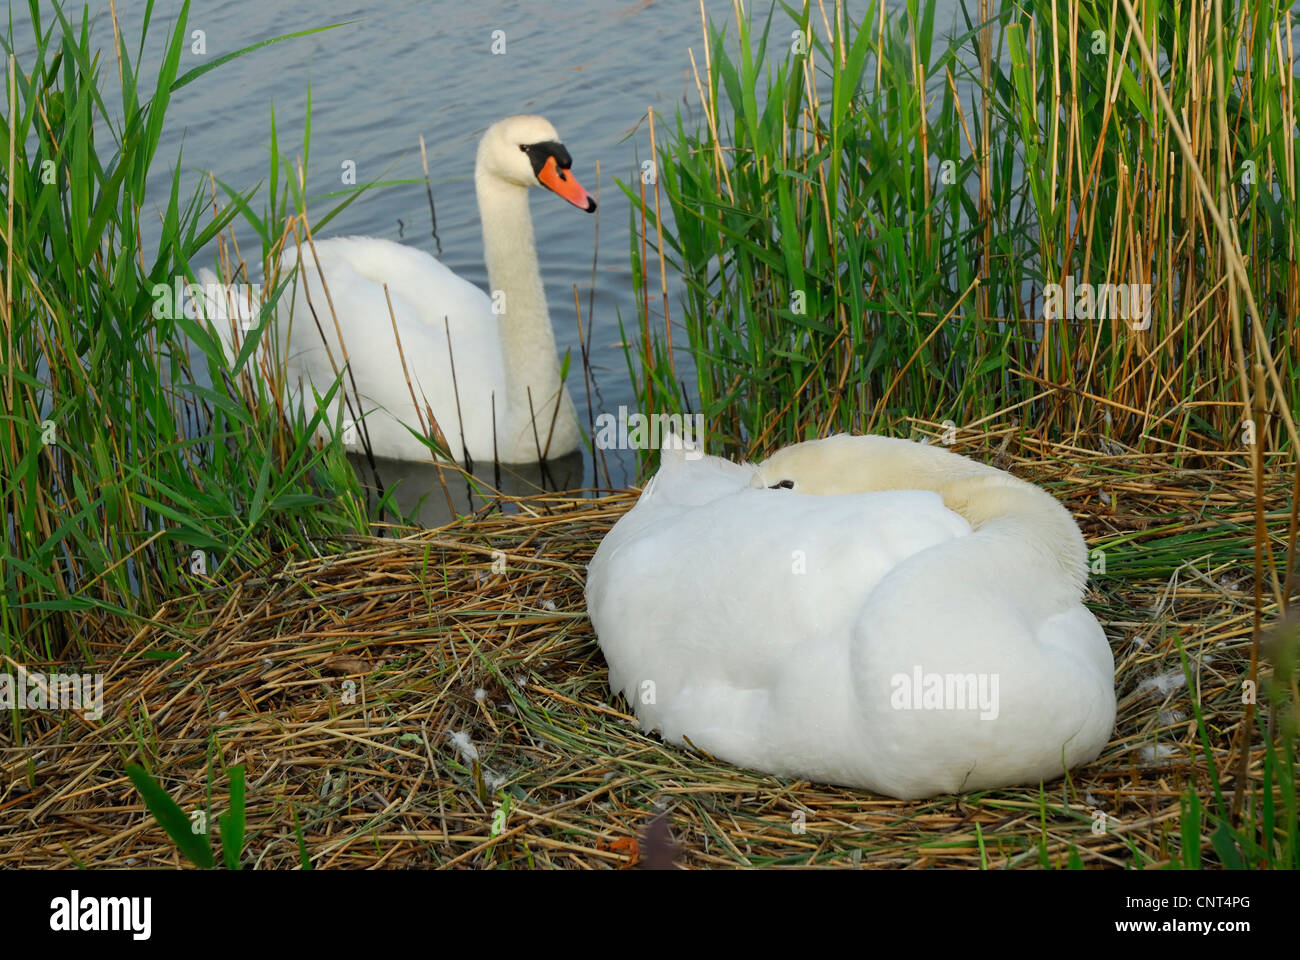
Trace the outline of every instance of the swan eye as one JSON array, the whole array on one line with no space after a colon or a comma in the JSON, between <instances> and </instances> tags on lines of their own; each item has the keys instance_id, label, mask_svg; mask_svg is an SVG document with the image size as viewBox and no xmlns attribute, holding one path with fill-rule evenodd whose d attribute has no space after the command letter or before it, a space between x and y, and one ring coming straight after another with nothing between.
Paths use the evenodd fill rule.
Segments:
<instances>
[{"instance_id":1,"label":"swan eye","mask_svg":"<svg viewBox=\"0 0 1300 960\"><path fill-rule=\"evenodd\" d=\"M572 157L562 143L554 141L547 141L538 143L520 145L519 149L528 156L535 175L539 174L549 158L555 157L557 171L562 179L566 179L563 172L571 168L572 164Z\"/></svg>"},{"instance_id":2,"label":"swan eye","mask_svg":"<svg viewBox=\"0 0 1300 960\"><path fill-rule=\"evenodd\" d=\"M769 489L793 489L795 485L794 480L786 479L770 486Z\"/></svg>"}]
</instances>

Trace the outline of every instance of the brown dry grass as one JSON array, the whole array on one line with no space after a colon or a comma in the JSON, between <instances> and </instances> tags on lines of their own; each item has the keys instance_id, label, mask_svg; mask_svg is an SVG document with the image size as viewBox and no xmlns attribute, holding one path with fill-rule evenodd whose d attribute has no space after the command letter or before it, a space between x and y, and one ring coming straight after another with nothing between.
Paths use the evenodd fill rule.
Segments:
<instances>
[{"instance_id":1,"label":"brown dry grass","mask_svg":"<svg viewBox=\"0 0 1300 960\"><path fill-rule=\"evenodd\" d=\"M790 865L916 867L1036 866L1065 864L1072 849L1086 866L1161 865L1178 851L1180 794L1193 781L1209 807L1211 792L1186 686L1153 690L1152 677L1180 674L1176 637L1186 646L1225 791L1231 788L1232 746L1243 713L1239 684L1249 662L1253 606L1251 477L1231 463L1179 470L1160 457L1025 444L1018 456L996 447L998 430L985 435L983 457L1044 484L1074 510L1092 546L1106 545L1108 574L1093 579L1088 598L1114 644L1120 707L1114 738L1098 762L1055 784L912 802L759 775L662 743L638 730L621 699L611 703L605 666L584 611L585 564L607 530L635 497L538 496L437 530L316 544L324 557L255 571L164 605L144 627L108 623L92 642L105 672L105 713L99 721L25 714L21 747L0 734L0 865L29 867L182 865L183 861L123 773L126 762L143 763L187 812L203 807L210 790L212 818L225 809L229 782L222 764L248 767L246 866L289 869L299 866L296 814L315 867L508 866L619 868L630 864L647 823L663 811L686 866ZM1283 541L1291 496L1280 478L1267 484L1270 530ZM469 734L480 760L469 763L449 735ZM1261 748L1256 735L1249 771L1258 787ZM1094 809L1107 814L1107 831L1093 834ZM505 554L506 574L493 574L494 551Z\"/></svg>"}]
</instances>

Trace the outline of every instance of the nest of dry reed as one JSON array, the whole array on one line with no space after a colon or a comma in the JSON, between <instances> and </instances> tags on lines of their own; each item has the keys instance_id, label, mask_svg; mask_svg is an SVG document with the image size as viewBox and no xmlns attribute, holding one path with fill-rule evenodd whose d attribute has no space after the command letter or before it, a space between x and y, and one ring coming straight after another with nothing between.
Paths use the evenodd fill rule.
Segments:
<instances>
[{"instance_id":1,"label":"nest of dry reed","mask_svg":"<svg viewBox=\"0 0 1300 960\"><path fill-rule=\"evenodd\" d=\"M617 868L654 861L699 867L791 865L912 867L1064 865L1074 856L1090 867L1165 863L1179 841L1180 797L1190 782L1209 800L1210 782L1175 641L1181 641L1194 674L1216 765L1229 790L1242 714L1241 679L1249 667L1254 594L1251 561L1242 550L1199 558L1168 575L1116 570L1093 578L1088 597L1115 649L1119 714L1114 738L1097 762L1051 784L908 802L753 773L642 734L621 699L611 700L606 668L584 609L585 566L603 535L636 498L625 493L600 499L568 495L537 496L430 531L314 544L321 557L258 571L165 604L147 624L106 630L94 645L105 675L105 712L99 720L24 714L22 747L1 733L0 864L27 867L182 865L184 861L123 772L127 761L144 765L185 811L210 808L213 820L228 805L227 767L243 763L247 772L245 866L297 869L300 837L314 867L512 866ZM1090 543L1124 541L1133 556L1158 555L1161 537L1221 529L1248 546L1253 504L1249 478L1239 469L1175 470L1157 457L1044 446L1017 458L998 450L984 457L1043 484L1075 511ZM1272 518L1289 510L1289 493L1279 481L1265 501ZM1249 754L1250 778L1259 779L1262 750L1255 735Z\"/></svg>"}]
</instances>

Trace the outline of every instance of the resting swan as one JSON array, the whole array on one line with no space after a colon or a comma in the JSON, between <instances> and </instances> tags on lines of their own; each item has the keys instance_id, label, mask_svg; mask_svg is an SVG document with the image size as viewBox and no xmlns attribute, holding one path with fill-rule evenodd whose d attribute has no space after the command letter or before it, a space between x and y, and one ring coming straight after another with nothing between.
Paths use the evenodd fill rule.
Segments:
<instances>
[{"instance_id":1,"label":"resting swan","mask_svg":"<svg viewBox=\"0 0 1300 960\"><path fill-rule=\"evenodd\" d=\"M301 247L303 264L292 293L286 292L276 313L293 396L303 396L308 417L316 410L311 389L324 396L344 363L333 318L337 317L374 454L395 459L428 460L430 450L403 425L421 426L403 370L402 355L422 413L426 399L455 459L464 460L466 446L474 460L524 464L578 450L582 438L572 400L564 384L537 259L527 189L539 183L580 208L591 213L597 206L570 171L571 158L552 125L542 117L522 115L501 120L487 129L478 147L475 180L491 297L423 251L384 239L357 236L325 240ZM287 248L281 269L291 271L299 251ZM383 286L387 289L401 342L400 356ZM230 331L217 323L230 354ZM216 276L204 270L204 283L215 282Z\"/></svg>"},{"instance_id":2,"label":"resting swan","mask_svg":"<svg viewBox=\"0 0 1300 960\"><path fill-rule=\"evenodd\" d=\"M938 447L883 437L842 435L787 447L759 465L739 465L670 445L634 507L612 527L591 560L586 591L589 614L609 666L611 689L624 694L645 730L657 729L668 742L688 743L732 764L772 774L860 788L904 799L1050 780L1097 757L1110 737L1116 713L1112 653L1098 621L1080 602L1087 575L1087 549L1073 518L1051 495L1025 481Z\"/></svg>"}]
</instances>

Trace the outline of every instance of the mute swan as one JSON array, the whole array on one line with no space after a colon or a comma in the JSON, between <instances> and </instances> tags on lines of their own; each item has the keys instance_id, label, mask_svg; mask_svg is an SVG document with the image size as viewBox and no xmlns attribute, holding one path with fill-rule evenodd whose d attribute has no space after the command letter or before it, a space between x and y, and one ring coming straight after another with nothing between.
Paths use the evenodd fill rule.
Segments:
<instances>
[{"instance_id":1,"label":"mute swan","mask_svg":"<svg viewBox=\"0 0 1300 960\"><path fill-rule=\"evenodd\" d=\"M1115 718L1113 657L1102 628L1080 601L1087 576L1087 549L1073 518L1051 495L1022 480L938 447L883 437L842 435L787 447L759 465L740 465L666 446L659 471L598 547L590 565L586 592L589 614L609 666L611 689L623 692L646 730L657 728L666 741L688 742L728 762L777 775L861 788L903 799L1049 780L1096 758L1110 737Z\"/></svg>"},{"instance_id":2,"label":"mute swan","mask_svg":"<svg viewBox=\"0 0 1300 960\"><path fill-rule=\"evenodd\" d=\"M403 372L402 355L422 412L426 398L454 458L464 460L466 446L473 460L526 464L577 450L582 440L572 399L564 385L538 264L527 189L539 183L588 213L597 206L570 171L572 161L553 126L540 116L519 115L494 123L483 135L477 153L475 180L491 297L422 250L371 236L336 238L301 246L302 267L291 294L286 292L276 313L294 398L301 389L309 417L316 410L310 385L323 396L344 364L333 319L337 317L373 451L378 456L409 460L427 460L430 451L402 424L421 425ZM216 323L229 355L234 353L229 324ZM401 342L400 356L383 287L387 287ZM291 271L299 252L287 249L282 269ZM223 314L208 296L209 316ZM205 284L217 281L211 271L202 271Z\"/></svg>"}]
</instances>

